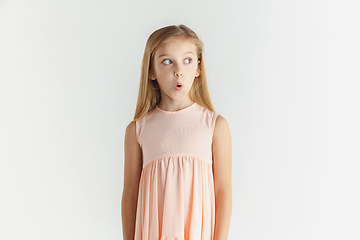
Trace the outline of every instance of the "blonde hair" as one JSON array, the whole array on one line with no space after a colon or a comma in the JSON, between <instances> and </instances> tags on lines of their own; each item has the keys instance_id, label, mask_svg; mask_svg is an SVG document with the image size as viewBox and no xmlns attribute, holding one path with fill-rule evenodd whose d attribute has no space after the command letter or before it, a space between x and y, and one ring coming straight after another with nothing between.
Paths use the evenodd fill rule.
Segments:
<instances>
[{"instance_id":1,"label":"blonde hair","mask_svg":"<svg viewBox=\"0 0 360 240\"><path fill-rule=\"evenodd\" d=\"M134 117L134 121L141 118L154 109L161 99L161 95L159 86L156 80L149 79L149 71L151 67L151 63L153 62L155 52L158 46L174 38L184 38L190 41L196 46L198 59L200 62L200 75L195 78L192 86L189 92L190 99L209 110L215 112L209 93L203 56L203 43L196 33L186 26L181 24L180 26L173 25L161 28L153 32L149 37L146 43L142 63L141 76L136 109Z\"/></svg>"}]
</instances>

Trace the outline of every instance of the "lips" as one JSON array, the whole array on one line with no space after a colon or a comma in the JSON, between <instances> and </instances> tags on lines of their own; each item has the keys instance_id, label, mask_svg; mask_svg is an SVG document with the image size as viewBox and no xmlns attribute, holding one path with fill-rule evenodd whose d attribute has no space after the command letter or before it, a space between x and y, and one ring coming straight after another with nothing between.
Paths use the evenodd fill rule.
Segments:
<instances>
[{"instance_id":1,"label":"lips","mask_svg":"<svg viewBox=\"0 0 360 240\"><path fill-rule=\"evenodd\" d=\"M181 83L178 82L177 84L176 82L175 89L179 91L183 88L181 87L183 87Z\"/></svg>"}]
</instances>

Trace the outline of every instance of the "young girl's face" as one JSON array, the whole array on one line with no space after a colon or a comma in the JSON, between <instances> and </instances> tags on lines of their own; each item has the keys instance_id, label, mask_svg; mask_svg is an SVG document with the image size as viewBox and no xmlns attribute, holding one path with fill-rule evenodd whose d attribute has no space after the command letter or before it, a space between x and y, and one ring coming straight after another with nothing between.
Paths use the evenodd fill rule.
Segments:
<instances>
[{"instance_id":1,"label":"young girl's face","mask_svg":"<svg viewBox=\"0 0 360 240\"><path fill-rule=\"evenodd\" d=\"M162 99L167 98L174 100L188 100L190 99L188 94L194 81L195 77L199 75L199 65L196 46L188 40L176 38L162 44L158 47L154 54L154 58L149 75L151 80L157 79L160 89ZM176 86L181 83L181 88Z\"/></svg>"}]
</instances>

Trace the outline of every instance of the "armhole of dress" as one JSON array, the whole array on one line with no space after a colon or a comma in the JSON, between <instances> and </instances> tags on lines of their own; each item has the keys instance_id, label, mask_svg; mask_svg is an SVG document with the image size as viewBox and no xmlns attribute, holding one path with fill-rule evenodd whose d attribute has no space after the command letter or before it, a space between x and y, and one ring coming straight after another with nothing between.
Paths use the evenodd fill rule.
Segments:
<instances>
[{"instance_id":1,"label":"armhole of dress","mask_svg":"<svg viewBox=\"0 0 360 240\"><path fill-rule=\"evenodd\" d=\"M212 123L212 140L214 136L215 127L217 118L219 115L218 113L214 113Z\"/></svg>"},{"instance_id":2,"label":"armhole of dress","mask_svg":"<svg viewBox=\"0 0 360 240\"><path fill-rule=\"evenodd\" d=\"M136 138L139 145L140 145L139 136L140 129L140 125L138 120L135 121L136 129Z\"/></svg>"}]
</instances>

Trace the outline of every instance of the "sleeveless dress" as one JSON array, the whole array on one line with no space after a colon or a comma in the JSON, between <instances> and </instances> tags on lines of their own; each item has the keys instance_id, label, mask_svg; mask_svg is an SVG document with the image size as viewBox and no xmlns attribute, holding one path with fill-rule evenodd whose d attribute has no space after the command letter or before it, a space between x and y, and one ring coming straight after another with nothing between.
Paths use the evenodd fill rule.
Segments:
<instances>
[{"instance_id":1,"label":"sleeveless dress","mask_svg":"<svg viewBox=\"0 0 360 240\"><path fill-rule=\"evenodd\" d=\"M215 124L218 115L195 102L191 105L178 111L166 111L156 107L142 118L136 121L136 135L142 151L143 166L139 185L134 240L212 240L214 235L215 217L215 200L212 161L212 142Z\"/></svg>"}]
</instances>

